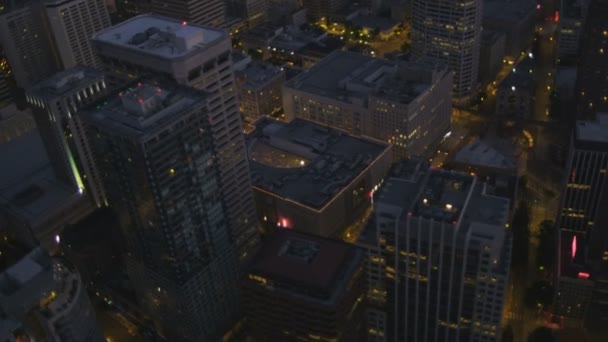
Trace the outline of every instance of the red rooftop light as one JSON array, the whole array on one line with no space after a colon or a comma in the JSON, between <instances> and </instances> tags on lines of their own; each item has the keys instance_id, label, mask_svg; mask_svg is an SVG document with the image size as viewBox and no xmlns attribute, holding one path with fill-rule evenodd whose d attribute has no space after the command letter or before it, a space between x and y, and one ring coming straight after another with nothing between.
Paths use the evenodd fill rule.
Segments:
<instances>
[{"instance_id":1,"label":"red rooftop light","mask_svg":"<svg viewBox=\"0 0 608 342\"><path fill-rule=\"evenodd\" d=\"M141 105L144 101L143 100L143 98L138 98L138 101Z\"/></svg>"},{"instance_id":2,"label":"red rooftop light","mask_svg":"<svg viewBox=\"0 0 608 342\"><path fill-rule=\"evenodd\" d=\"M181 23L181 27L182 26L184 27L188 25L186 21L184 21Z\"/></svg>"},{"instance_id":3,"label":"red rooftop light","mask_svg":"<svg viewBox=\"0 0 608 342\"><path fill-rule=\"evenodd\" d=\"M578 278L581 279L588 279L590 276L590 274L586 272L579 272L578 274Z\"/></svg>"},{"instance_id":4,"label":"red rooftop light","mask_svg":"<svg viewBox=\"0 0 608 342\"><path fill-rule=\"evenodd\" d=\"M407 215L411 217L412 215L413 217L413 214L410 210Z\"/></svg>"},{"instance_id":5,"label":"red rooftop light","mask_svg":"<svg viewBox=\"0 0 608 342\"><path fill-rule=\"evenodd\" d=\"M452 222L453 225L456 225L457 223L456 219L455 221L454 219Z\"/></svg>"},{"instance_id":6,"label":"red rooftop light","mask_svg":"<svg viewBox=\"0 0 608 342\"><path fill-rule=\"evenodd\" d=\"M142 83L140 82L138 82L137 86L140 87L142 87Z\"/></svg>"}]
</instances>

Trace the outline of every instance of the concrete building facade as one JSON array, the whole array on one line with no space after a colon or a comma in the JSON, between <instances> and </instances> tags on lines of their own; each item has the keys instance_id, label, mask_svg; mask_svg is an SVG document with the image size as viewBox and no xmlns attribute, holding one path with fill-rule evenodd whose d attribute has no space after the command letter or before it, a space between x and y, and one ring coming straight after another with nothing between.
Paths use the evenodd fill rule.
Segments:
<instances>
[{"instance_id":1,"label":"concrete building facade","mask_svg":"<svg viewBox=\"0 0 608 342\"><path fill-rule=\"evenodd\" d=\"M422 59L415 62L399 64L382 59L377 59L352 52L336 51L307 71L300 74L287 82L284 88L283 99L285 114L288 121L296 117L314 121L344 130L355 135L368 136L394 144L394 157L426 154L451 130L451 91L453 75L445 65L431 59Z\"/></svg>"},{"instance_id":2,"label":"concrete building facade","mask_svg":"<svg viewBox=\"0 0 608 342\"><path fill-rule=\"evenodd\" d=\"M412 0L412 54L416 57L426 56L438 59L447 63L450 70L454 72L453 97L466 102L477 89L479 61L481 33L482 29L482 0L465 1L460 0L447 3L441 0Z\"/></svg>"},{"instance_id":3,"label":"concrete building facade","mask_svg":"<svg viewBox=\"0 0 608 342\"><path fill-rule=\"evenodd\" d=\"M485 185L473 175L429 169L425 162L407 160L396 165L380 189L374 194L375 218L358 240L369 252L368 280L368 293L370 300L368 319L371 341L432 341L439 340L462 341L500 341L502 313L508 282L511 248L511 235L507 229L509 217L509 200L486 193Z\"/></svg>"}]
</instances>

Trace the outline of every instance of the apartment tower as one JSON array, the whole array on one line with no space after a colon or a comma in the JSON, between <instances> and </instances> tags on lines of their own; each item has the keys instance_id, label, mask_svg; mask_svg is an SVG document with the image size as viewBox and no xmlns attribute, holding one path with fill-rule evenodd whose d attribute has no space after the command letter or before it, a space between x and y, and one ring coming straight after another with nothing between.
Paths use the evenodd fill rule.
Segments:
<instances>
[{"instance_id":1,"label":"apartment tower","mask_svg":"<svg viewBox=\"0 0 608 342\"><path fill-rule=\"evenodd\" d=\"M245 258L258 241L258 226L243 133L231 58L231 42L228 34L222 30L196 25L165 17L150 15L138 16L98 33L94 38L94 42L110 84L115 85L128 83L139 75L154 74L206 92L209 105L208 117L213 135L215 148L219 164L222 191L232 236L238 247L240 257Z\"/></svg>"},{"instance_id":2,"label":"apartment tower","mask_svg":"<svg viewBox=\"0 0 608 342\"><path fill-rule=\"evenodd\" d=\"M220 190L222 182L217 154L215 137L210 119L210 103L203 92L168 81L142 80L114 94L98 106L83 114L90 125L109 202L117 212L127 246L126 264L128 273L143 311L149 314L159 332L170 341L215 341L235 314L239 302L238 283L239 271L235 245L230 235L225 202Z\"/></svg>"},{"instance_id":3,"label":"apartment tower","mask_svg":"<svg viewBox=\"0 0 608 342\"><path fill-rule=\"evenodd\" d=\"M412 52L415 57L426 56L436 58L446 62L451 70L455 73L453 87L453 99L468 100L474 93L477 85L482 23L482 0L456 0L452 1L436 0L412 0Z\"/></svg>"}]
</instances>

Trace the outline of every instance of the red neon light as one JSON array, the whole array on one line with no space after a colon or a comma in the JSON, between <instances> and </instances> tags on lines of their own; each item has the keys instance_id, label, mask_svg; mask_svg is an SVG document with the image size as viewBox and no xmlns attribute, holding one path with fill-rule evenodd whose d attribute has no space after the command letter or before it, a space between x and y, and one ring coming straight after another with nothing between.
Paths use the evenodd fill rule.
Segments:
<instances>
[{"instance_id":1,"label":"red neon light","mask_svg":"<svg viewBox=\"0 0 608 342\"><path fill-rule=\"evenodd\" d=\"M142 104L144 102L143 99L144 98L138 98L138 103Z\"/></svg>"},{"instance_id":2,"label":"red neon light","mask_svg":"<svg viewBox=\"0 0 608 342\"><path fill-rule=\"evenodd\" d=\"M581 279L588 279L590 276L590 274L586 272L579 272L578 274L578 278Z\"/></svg>"},{"instance_id":3,"label":"red neon light","mask_svg":"<svg viewBox=\"0 0 608 342\"><path fill-rule=\"evenodd\" d=\"M138 87L142 87L142 83L140 82L138 82L137 85Z\"/></svg>"},{"instance_id":4,"label":"red neon light","mask_svg":"<svg viewBox=\"0 0 608 342\"><path fill-rule=\"evenodd\" d=\"M577 240L576 235L575 235L572 240L571 250L572 248L571 255L572 258L573 260L576 255L577 249Z\"/></svg>"},{"instance_id":5,"label":"red neon light","mask_svg":"<svg viewBox=\"0 0 608 342\"><path fill-rule=\"evenodd\" d=\"M560 17L559 15L559 11L555 11L554 20L556 23L558 22Z\"/></svg>"},{"instance_id":6,"label":"red neon light","mask_svg":"<svg viewBox=\"0 0 608 342\"><path fill-rule=\"evenodd\" d=\"M452 222L453 225L456 225L457 223L456 219L455 221L454 219Z\"/></svg>"},{"instance_id":7,"label":"red neon light","mask_svg":"<svg viewBox=\"0 0 608 342\"><path fill-rule=\"evenodd\" d=\"M374 191L373 190L369 192L369 198L373 198Z\"/></svg>"},{"instance_id":8,"label":"red neon light","mask_svg":"<svg viewBox=\"0 0 608 342\"><path fill-rule=\"evenodd\" d=\"M186 21L183 21L181 24L181 26L185 26L184 27L188 25Z\"/></svg>"},{"instance_id":9,"label":"red neon light","mask_svg":"<svg viewBox=\"0 0 608 342\"><path fill-rule=\"evenodd\" d=\"M537 4L536 7L537 10L540 10L542 8L541 4Z\"/></svg>"}]
</instances>

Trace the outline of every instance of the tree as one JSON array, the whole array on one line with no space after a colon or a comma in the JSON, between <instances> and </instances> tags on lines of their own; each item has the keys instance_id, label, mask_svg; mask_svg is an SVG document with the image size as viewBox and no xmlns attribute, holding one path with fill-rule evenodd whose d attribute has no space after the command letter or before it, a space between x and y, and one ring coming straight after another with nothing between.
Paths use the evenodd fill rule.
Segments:
<instances>
[{"instance_id":1,"label":"tree","mask_svg":"<svg viewBox=\"0 0 608 342\"><path fill-rule=\"evenodd\" d=\"M528 202L521 201L515 211L512 222L513 236L513 249L512 266L516 267L524 265L528 261L529 247L529 239L530 235L529 226L530 218Z\"/></svg>"},{"instance_id":2,"label":"tree","mask_svg":"<svg viewBox=\"0 0 608 342\"><path fill-rule=\"evenodd\" d=\"M528 342L554 342L555 340L552 330L548 328L544 327L539 327L534 330L528 337Z\"/></svg>"},{"instance_id":3,"label":"tree","mask_svg":"<svg viewBox=\"0 0 608 342\"><path fill-rule=\"evenodd\" d=\"M538 268L547 272L551 272L554 268L556 260L557 246L557 241L556 228L553 222L549 220L545 220L540 224L539 231L539 243L537 249L537 257L536 259Z\"/></svg>"}]
</instances>

